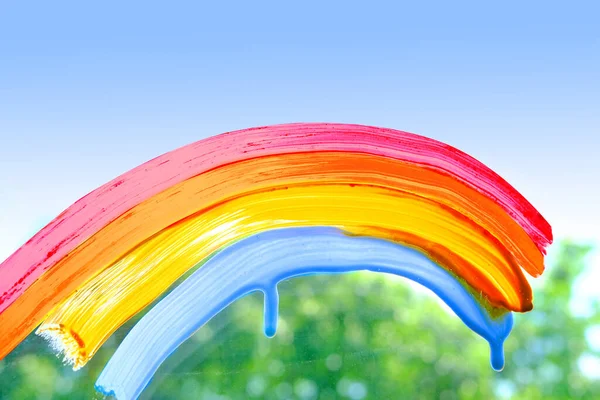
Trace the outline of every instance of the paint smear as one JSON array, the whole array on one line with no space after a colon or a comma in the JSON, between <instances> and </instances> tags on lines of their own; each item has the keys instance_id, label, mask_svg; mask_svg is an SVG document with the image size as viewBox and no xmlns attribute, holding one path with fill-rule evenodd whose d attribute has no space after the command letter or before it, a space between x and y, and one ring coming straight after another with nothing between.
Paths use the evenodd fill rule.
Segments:
<instances>
[{"instance_id":1,"label":"paint smear","mask_svg":"<svg viewBox=\"0 0 600 400\"><path fill-rule=\"evenodd\" d=\"M133 207L176 184L219 166L266 155L326 151L353 152L383 156L443 172L474 188L492 199L521 225L542 252L552 241L551 228L535 208L519 193L503 179L484 165L468 155L446 144L414 134L395 130L358 125L332 124L292 124L255 128L228 133L205 139L158 157L124 174L90 193L67 209L0 265L0 313L10 306L37 278L102 228Z\"/></svg>"},{"instance_id":2,"label":"paint smear","mask_svg":"<svg viewBox=\"0 0 600 400\"><path fill-rule=\"evenodd\" d=\"M401 190L432 200L461 214L477 223L504 246L512 262L536 276L543 270L543 255L523 229L493 201L478 191L443 173L417 165L388 158L357 153L316 152L263 157L220 167L182 182L143 202L118 218L57 263L49 273L42 275L32 290L28 290L19 298L17 307L12 307L0 314L0 326L12 327L12 331L4 331L0 343L0 354L8 353L37 325L60 300L72 293L90 277L114 263L134 247L171 225L195 213L208 209L229 198L285 185L328 182L370 184ZM522 277L523 305L512 303L509 308L518 312L531 308L529 286ZM59 317L64 311L57 311L45 327L52 327L58 335ZM478 277L466 277L480 293L488 294L486 288L477 284ZM64 338L67 350L76 344L67 334ZM98 284L90 282L85 287L94 289ZM66 320L65 326L72 325ZM114 285L111 279L108 286ZM74 326L74 332L80 331Z\"/></svg>"},{"instance_id":3,"label":"paint smear","mask_svg":"<svg viewBox=\"0 0 600 400\"><path fill-rule=\"evenodd\" d=\"M323 227L272 230L252 236L236 243L215 255L143 317L129 333L111 359L98 379L96 388L103 393L121 399L134 399L139 396L163 361L180 345L214 316L233 302L251 292L260 291L264 292L264 333L270 337L274 336L277 328L279 298L276 283L289 278L309 273L338 273L365 270L402 276L417 282L433 291L448 305L465 324L489 342L491 353L491 362L494 369L501 370L504 364L503 344L513 325L512 314L508 313L499 318L492 318L488 313L454 277L417 251L385 240L370 238L349 237L338 229Z\"/></svg>"},{"instance_id":4,"label":"paint smear","mask_svg":"<svg viewBox=\"0 0 600 400\"><path fill-rule=\"evenodd\" d=\"M458 276L474 281L485 290L486 301L497 307L507 308L510 303L522 308L521 299L531 302L531 292L522 273L503 252L498 249L494 240L483 232L479 226L432 201L406 193L378 187L347 185L308 185L290 186L250 194L230 200L169 227L134 249L80 288L57 309L38 331L53 341L57 350L64 352L67 360L77 368L83 366L102 344L116 329L154 300L189 269L219 249L247 236L275 228L305 226L336 226L349 234L385 238L415 247Z\"/></svg>"},{"instance_id":5,"label":"paint smear","mask_svg":"<svg viewBox=\"0 0 600 400\"><path fill-rule=\"evenodd\" d=\"M203 140L154 159L118 177L73 204L0 265L0 360L36 328L76 369L83 366L116 329L164 293L187 272L199 265L199 270L137 325L98 381L101 388L128 398L141 390L160 363L178 344L225 306L250 291L261 290L266 293L267 334L273 334L276 326L276 282L303 273L332 273L365 269L401 275L414 279L436 292L469 327L491 342L493 367L498 368L503 364L502 345L512 326L511 311L526 312L533 308L532 291L523 271L537 277L543 272L546 247L553 242L551 227L532 205L509 184L480 162L448 145L410 133L366 126L335 124L290 124L236 131ZM194 315L176 317L147 338L146 322L184 310L195 309ZM289 265L276 262L277 257L290 259ZM330 245L321 249L319 241Z\"/></svg>"}]
</instances>

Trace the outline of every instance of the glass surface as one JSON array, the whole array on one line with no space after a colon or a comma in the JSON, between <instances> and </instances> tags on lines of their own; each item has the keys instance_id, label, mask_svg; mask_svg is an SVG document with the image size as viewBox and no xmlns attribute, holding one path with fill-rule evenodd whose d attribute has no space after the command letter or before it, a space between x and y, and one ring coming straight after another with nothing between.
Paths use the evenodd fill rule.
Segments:
<instances>
[{"instance_id":1,"label":"glass surface","mask_svg":"<svg viewBox=\"0 0 600 400\"><path fill-rule=\"evenodd\" d=\"M583 334L600 312L588 319L570 315L567 302L573 293L572 283L583 268L585 248L571 244L565 244L541 287L537 287L534 312L516 316L515 327L506 344L507 363L504 372L496 373L490 367L487 343L471 331L429 292L416 288L405 279L365 272L340 275L299 277L280 283L280 324L276 336L271 339L264 336L262 329L263 296L256 292L236 302L204 326L166 360L142 394L141 399L346 399L431 398L442 399L545 398L593 398L600 390L600 384L590 371L582 371L582 357L595 357ZM96 356L81 370L74 372L57 358L42 339L32 335L0 363L0 394L2 399L103 399L94 389L94 383L109 358L135 321L131 321L108 340Z\"/></svg>"}]
</instances>

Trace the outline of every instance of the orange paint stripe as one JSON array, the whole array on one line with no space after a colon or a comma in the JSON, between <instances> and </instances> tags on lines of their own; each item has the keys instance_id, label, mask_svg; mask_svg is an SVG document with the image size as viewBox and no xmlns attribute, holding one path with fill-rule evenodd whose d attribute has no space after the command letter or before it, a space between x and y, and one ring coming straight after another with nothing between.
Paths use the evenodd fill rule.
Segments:
<instances>
[{"instance_id":1,"label":"orange paint stripe","mask_svg":"<svg viewBox=\"0 0 600 400\"><path fill-rule=\"evenodd\" d=\"M502 209L492 200L448 175L385 157L345 152L317 152L308 154L291 154L263 157L235 163L220 167L177 184L133 208L98 232L62 259L0 315L0 357L4 357L13 348L44 318L55 305L100 271L116 261L131 249L167 227L203 209L210 207L231 197L273 186L313 183L341 183L378 185L415 194L430 199L459 212L478 224L496 239L510 256L516 287L525 289L520 304L511 304L508 308L514 311L525 311L531 309L531 293L520 267L533 275L539 275L543 270L543 256L526 232ZM477 277L462 276L475 290L489 292L491 288L479 287Z\"/></svg>"}]
</instances>

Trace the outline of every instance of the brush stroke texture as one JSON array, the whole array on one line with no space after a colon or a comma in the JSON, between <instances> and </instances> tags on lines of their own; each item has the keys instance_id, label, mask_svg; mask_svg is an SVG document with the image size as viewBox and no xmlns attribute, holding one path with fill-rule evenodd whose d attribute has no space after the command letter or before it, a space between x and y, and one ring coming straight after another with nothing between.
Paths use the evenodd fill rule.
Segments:
<instances>
[{"instance_id":1,"label":"brush stroke texture","mask_svg":"<svg viewBox=\"0 0 600 400\"><path fill-rule=\"evenodd\" d=\"M206 139L173 151L148 162L124 174L87 195L67 209L0 265L0 313L10 306L37 278L105 226L132 208L173 185L222 165L257 157L276 154L327 151L354 152L378 155L400 160L443 172L476 189L498 203L527 233L542 252L553 239L550 226L530 203L503 179L484 165L461 151L440 142L420 136L396 130L356 125L332 124L291 124L249 129L228 133Z\"/></svg>"},{"instance_id":2,"label":"brush stroke texture","mask_svg":"<svg viewBox=\"0 0 600 400\"><path fill-rule=\"evenodd\" d=\"M370 236L412 247L449 272L489 312L496 316L511 311L525 312L531 309L533 296L523 270L536 277L543 272L545 247L552 242L551 228L538 212L508 183L473 158L445 144L406 132L356 125L328 124L291 124L238 131L213 137L165 154L104 185L72 205L10 257L0 267L0 360L42 322L38 332L52 341L77 368L85 364L117 328L158 297L193 266L206 261L212 254L247 236L277 228L325 226L340 228L347 236Z\"/></svg>"},{"instance_id":3,"label":"brush stroke texture","mask_svg":"<svg viewBox=\"0 0 600 400\"><path fill-rule=\"evenodd\" d=\"M520 269L511 265L512 261L493 239L471 220L457 216L455 212L430 200L404 192L378 187L362 185L323 184L288 186L249 194L229 200L197 214L167 228L135 248L108 268L104 270L70 296L38 330L48 337L56 336L63 345L58 347L77 368L84 365L106 339L120 326L154 300L189 269L218 250L250 235L276 228L304 226L336 226L350 235L372 236L389 239L418 249L442 266L465 280L475 280L486 287L486 296L504 307L512 302L519 302L525 292L530 291L524 297L531 302L531 292ZM9 334L14 336L25 329L20 315ZM45 293L41 287L39 295L50 298L53 292ZM487 298L478 297L481 302L490 303Z\"/></svg>"},{"instance_id":4,"label":"brush stroke texture","mask_svg":"<svg viewBox=\"0 0 600 400\"><path fill-rule=\"evenodd\" d=\"M102 393L114 395L120 400L137 398L163 361L182 343L220 311L239 298L254 291L262 291L265 295L265 333L270 337L276 332L278 297L276 286L281 280L308 273L337 273L364 270L400 275L419 283L436 293L457 315L469 327L490 342L492 367L499 370L504 365L503 344L512 327L512 316L510 312L494 320L487 312L452 275L415 250L382 239L349 237L339 230L331 228L317 227L273 230L252 236L234 244L214 256L143 317L127 336L98 378L96 386Z\"/></svg>"}]
</instances>

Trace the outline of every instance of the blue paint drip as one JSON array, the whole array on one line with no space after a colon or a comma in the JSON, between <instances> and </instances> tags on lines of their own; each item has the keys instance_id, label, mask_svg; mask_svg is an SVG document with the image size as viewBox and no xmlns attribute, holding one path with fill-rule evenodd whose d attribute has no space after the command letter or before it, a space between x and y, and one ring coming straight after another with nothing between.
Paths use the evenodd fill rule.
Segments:
<instances>
[{"instance_id":1,"label":"blue paint drip","mask_svg":"<svg viewBox=\"0 0 600 400\"><path fill-rule=\"evenodd\" d=\"M274 337L276 333L277 329L278 318L279 300L279 296L276 283L271 286L269 286L263 290L264 296L264 332L267 337Z\"/></svg>"},{"instance_id":2,"label":"blue paint drip","mask_svg":"<svg viewBox=\"0 0 600 400\"><path fill-rule=\"evenodd\" d=\"M97 380L96 389L105 394L111 394L120 399L133 399L138 397L160 365L176 348L213 317L234 301L254 291L262 291L265 297L264 333L271 338L276 332L279 301L277 283L285 279L305 275L341 273L364 270L402 276L417 282L433 291L448 305L465 324L489 342L492 368L502 370L504 363L503 343L513 327L512 313L508 313L493 319L489 314L452 275L416 250L386 240L367 237L349 237L338 229L327 227L278 229L258 234L240 241L220 251L147 313L125 338Z\"/></svg>"}]
</instances>

